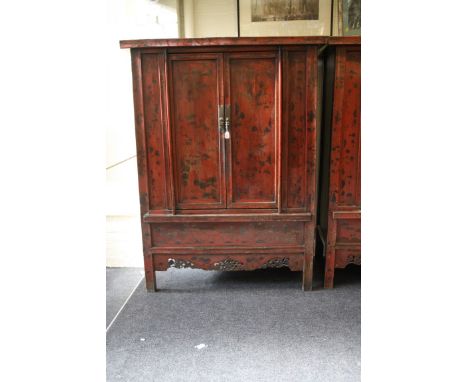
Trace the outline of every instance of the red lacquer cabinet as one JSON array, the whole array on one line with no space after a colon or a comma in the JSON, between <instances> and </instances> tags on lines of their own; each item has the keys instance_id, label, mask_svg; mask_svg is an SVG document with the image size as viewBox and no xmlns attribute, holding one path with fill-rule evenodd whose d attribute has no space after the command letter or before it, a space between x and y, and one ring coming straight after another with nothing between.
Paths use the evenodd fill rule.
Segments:
<instances>
[{"instance_id":1,"label":"red lacquer cabinet","mask_svg":"<svg viewBox=\"0 0 468 382\"><path fill-rule=\"evenodd\" d=\"M330 47L327 56L325 83L325 112L323 133L321 173L320 185L319 232L323 242L325 251L325 271L324 284L325 288L333 288L335 268L344 268L350 264L361 265L361 99L361 50L359 44L344 44Z\"/></svg>"},{"instance_id":2,"label":"red lacquer cabinet","mask_svg":"<svg viewBox=\"0 0 468 382\"><path fill-rule=\"evenodd\" d=\"M155 270L165 270L170 267L224 270L249 270L283 266L303 273L303 290L311 290L315 242L318 147L317 143L320 109L319 48L326 43L326 38L258 38L121 41L121 48L131 48L139 182L146 285L149 291L156 290Z\"/></svg>"}]
</instances>

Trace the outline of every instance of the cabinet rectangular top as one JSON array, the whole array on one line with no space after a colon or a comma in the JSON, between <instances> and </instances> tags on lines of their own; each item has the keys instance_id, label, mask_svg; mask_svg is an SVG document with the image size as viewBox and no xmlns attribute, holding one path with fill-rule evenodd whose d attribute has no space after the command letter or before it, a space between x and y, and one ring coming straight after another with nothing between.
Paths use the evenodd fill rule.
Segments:
<instances>
[{"instance_id":1,"label":"cabinet rectangular top","mask_svg":"<svg viewBox=\"0 0 468 382\"><path fill-rule=\"evenodd\" d=\"M232 46L272 45L360 45L361 41L361 36L303 36L299 37L240 37L214 38L160 39L120 40L120 48L124 49L129 48L150 48L157 47L161 48L170 47L177 47Z\"/></svg>"}]
</instances>

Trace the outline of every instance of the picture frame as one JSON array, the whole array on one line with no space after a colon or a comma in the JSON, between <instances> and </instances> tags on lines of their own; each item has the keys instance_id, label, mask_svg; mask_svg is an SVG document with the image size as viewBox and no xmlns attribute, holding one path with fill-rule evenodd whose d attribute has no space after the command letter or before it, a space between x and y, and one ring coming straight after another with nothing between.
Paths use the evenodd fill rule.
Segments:
<instances>
[{"instance_id":1,"label":"picture frame","mask_svg":"<svg viewBox=\"0 0 468 382\"><path fill-rule=\"evenodd\" d=\"M332 0L239 0L238 6L239 16L239 37L246 37L273 36L326 36L330 35L332 13L331 9L332 5Z\"/></svg>"},{"instance_id":2,"label":"picture frame","mask_svg":"<svg viewBox=\"0 0 468 382\"><path fill-rule=\"evenodd\" d=\"M338 35L344 36L348 36L361 35L361 0L338 0Z\"/></svg>"}]
</instances>

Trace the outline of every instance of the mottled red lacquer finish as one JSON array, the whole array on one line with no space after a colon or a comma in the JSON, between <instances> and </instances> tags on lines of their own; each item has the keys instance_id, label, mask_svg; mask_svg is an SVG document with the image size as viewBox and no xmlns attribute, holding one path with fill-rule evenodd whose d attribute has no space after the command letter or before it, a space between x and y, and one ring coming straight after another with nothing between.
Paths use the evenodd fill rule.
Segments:
<instances>
[{"instance_id":1,"label":"mottled red lacquer finish","mask_svg":"<svg viewBox=\"0 0 468 382\"><path fill-rule=\"evenodd\" d=\"M234 222L218 223L214 232L211 225L199 223L170 223L154 225L152 228L152 238L154 247L175 246L221 246L225 245L236 246L240 246L244 245L249 246L295 245L299 246L304 244L303 222L250 222L242 224Z\"/></svg>"},{"instance_id":2,"label":"mottled red lacquer finish","mask_svg":"<svg viewBox=\"0 0 468 382\"><path fill-rule=\"evenodd\" d=\"M303 290L311 290L315 242L317 165L317 121L319 94L319 48L332 41L328 38L295 38L144 40L121 42L121 46L132 48L135 118L143 244L147 290L156 291L155 270L190 267L228 271L285 267L303 271ZM353 240L357 234L356 227L349 223L340 228L348 240ZM226 113L218 115L218 106L224 107Z\"/></svg>"},{"instance_id":3,"label":"mottled red lacquer finish","mask_svg":"<svg viewBox=\"0 0 468 382\"><path fill-rule=\"evenodd\" d=\"M316 178L316 167L315 156L317 99L316 95L317 79L317 68L316 47L288 47L283 49L283 119L282 192L283 210L290 212L301 212L315 209L315 182L309 181Z\"/></svg>"},{"instance_id":4,"label":"mottled red lacquer finish","mask_svg":"<svg viewBox=\"0 0 468 382\"><path fill-rule=\"evenodd\" d=\"M174 175L176 189L176 208L182 209L187 208L225 208L225 195L223 159L223 145L218 130L217 106L222 103L222 95L220 87L220 82L222 58L220 54L210 54L190 55L170 54L169 59L169 86L171 98L170 106L172 122L171 131L173 135Z\"/></svg>"},{"instance_id":5,"label":"mottled red lacquer finish","mask_svg":"<svg viewBox=\"0 0 468 382\"><path fill-rule=\"evenodd\" d=\"M277 96L278 52L257 52L255 53L236 53L228 54L226 58L226 94L225 103L231 107L231 139L227 140L230 159L228 199L230 208L277 208L276 186L277 172L277 113L276 100Z\"/></svg>"},{"instance_id":6,"label":"mottled red lacquer finish","mask_svg":"<svg viewBox=\"0 0 468 382\"><path fill-rule=\"evenodd\" d=\"M360 264L361 258L361 191L360 160L361 148L360 141L360 99L361 95L360 54L360 46L356 45L340 46L336 48L336 60L331 145L330 180L328 215L328 229L326 243L326 253L325 288L333 288L334 268L343 268L350 264Z\"/></svg>"},{"instance_id":7,"label":"mottled red lacquer finish","mask_svg":"<svg viewBox=\"0 0 468 382\"><path fill-rule=\"evenodd\" d=\"M165 163L166 151L164 147L164 132L163 128L164 112L162 95L163 83L163 78L159 75L164 63L164 57L160 54L142 54L141 59L142 85L144 108L145 112L144 116L145 136L147 144L149 196L149 204L151 209L165 209L167 206L165 182L166 176L166 170Z\"/></svg>"}]
</instances>

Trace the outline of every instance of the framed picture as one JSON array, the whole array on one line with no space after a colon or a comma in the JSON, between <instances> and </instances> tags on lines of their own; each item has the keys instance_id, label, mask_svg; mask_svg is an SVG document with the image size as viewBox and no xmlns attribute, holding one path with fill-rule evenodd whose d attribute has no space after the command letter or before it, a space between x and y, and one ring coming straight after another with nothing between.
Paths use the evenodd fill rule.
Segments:
<instances>
[{"instance_id":1,"label":"framed picture","mask_svg":"<svg viewBox=\"0 0 468 382\"><path fill-rule=\"evenodd\" d=\"M331 6L332 0L239 0L239 27L240 37L275 36L299 36L330 35L331 13Z\"/></svg>"},{"instance_id":2,"label":"framed picture","mask_svg":"<svg viewBox=\"0 0 468 382\"><path fill-rule=\"evenodd\" d=\"M361 33L361 0L338 0L338 34L343 36L360 35Z\"/></svg>"}]
</instances>

